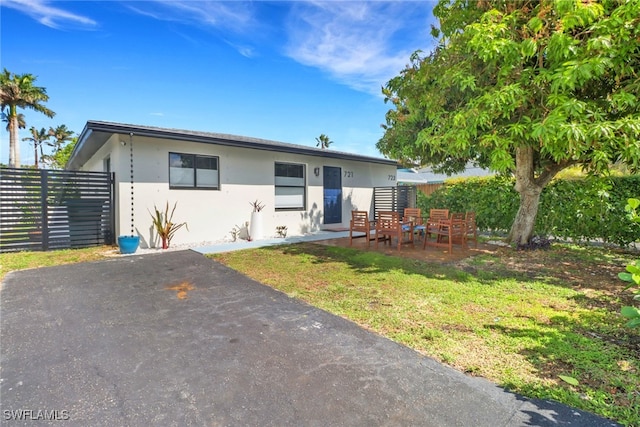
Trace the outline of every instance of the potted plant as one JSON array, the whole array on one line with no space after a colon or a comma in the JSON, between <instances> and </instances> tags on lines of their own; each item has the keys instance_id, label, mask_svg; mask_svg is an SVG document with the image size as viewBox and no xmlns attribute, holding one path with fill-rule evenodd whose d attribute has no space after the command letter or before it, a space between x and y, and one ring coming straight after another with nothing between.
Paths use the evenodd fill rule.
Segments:
<instances>
[{"instance_id":1,"label":"potted plant","mask_svg":"<svg viewBox=\"0 0 640 427\"><path fill-rule=\"evenodd\" d=\"M177 201L174 205L173 209L169 213L169 206L167 201L164 213L158 210L158 208L154 205L155 214L150 212L155 229L162 242L162 249L168 249L172 238L177 230L178 230L184 226L188 229L187 223L185 222L177 224L178 223L173 223L172 219L177 205Z\"/></svg>"},{"instance_id":2,"label":"potted plant","mask_svg":"<svg viewBox=\"0 0 640 427\"><path fill-rule=\"evenodd\" d=\"M132 254L136 252L138 248L140 240L140 237L135 235L123 235L118 237L118 245L120 249L120 254Z\"/></svg>"},{"instance_id":3,"label":"potted plant","mask_svg":"<svg viewBox=\"0 0 640 427\"><path fill-rule=\"evenodd\" d=\"M263 224L262 211L265 206L264 204L257 200L249 203L253 209L251 216L249 235L250 240L255 240L262 239L263 235Z\"/></svg>"},{"instance_id":4,"label":"potted plant","mask_svg":"<svg viewBox=\"0 0 640 427\"><path fill-rule=\"evenodd\" d=\"M276 232L278 236L278 237L285 238L286 238L287 234L288 227L286 225L276 226Z\"/></svg>"}]
</instances>

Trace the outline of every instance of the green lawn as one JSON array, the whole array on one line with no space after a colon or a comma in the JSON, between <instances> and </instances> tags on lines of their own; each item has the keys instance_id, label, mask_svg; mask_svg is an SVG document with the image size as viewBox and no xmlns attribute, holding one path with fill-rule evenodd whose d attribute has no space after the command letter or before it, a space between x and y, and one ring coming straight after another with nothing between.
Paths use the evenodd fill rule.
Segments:
<instances>
[{"instance_id":1,"label":"green lawn","mask_svg":"<svg viewBox=\"0 0 640 427\"><path fill-rule=\"evenodd\" d=\"M13 252L0 254L0 282L9 272L22 269L43 267L104 259L105 255L109 253L115 253L114 248L109 246L103 246L78 249L69 249L46 252L38 251L26 252Z\"/></svg>"},{"instance_id":2,"label":"green lawn","mask_svg":"<svg viewBox=\"0 0 640 427\"><path fill-rule=\"evenodd\" d=\"M318 307L343 317L471 375L482 376L513 391L532 397L553 399L608 417L628 426L640 426L640 331L625 330L619 308L631 295L615 276L631 258L629 254L561 245L549 251L517 252L507 249L492 255L485 255L453 265L446 266L347 248L307 244L300 244L212 255L215 259L259 281Z\"/></svg>"}]
</instances>

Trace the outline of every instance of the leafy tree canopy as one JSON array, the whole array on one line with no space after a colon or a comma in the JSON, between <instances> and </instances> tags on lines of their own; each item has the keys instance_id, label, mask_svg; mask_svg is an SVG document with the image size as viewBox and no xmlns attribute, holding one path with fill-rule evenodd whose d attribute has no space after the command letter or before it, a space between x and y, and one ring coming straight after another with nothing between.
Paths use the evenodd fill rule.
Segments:
<instances>
[{"instance_id":1,"label":"leafy tree canopy","mask_svg":"<svg viewBox=\"0 0 640 427\"><path fill-rule=\"evenodd\" d=\"M65 143L56 145L54 152L51 156L48 156L48 161L50 162L50 166L54 169L64 169L66 164L70 157L77 142L77 137L73 137L68 143Z\"/></svg>"},{"instance_id":2,"label":"leafy tree canopy","mask_svg":"<svg viewBox=\"0 0 640 427\"><path fill-rule=\"evenodd\" d=\"M450 173L459 172L470 162L501 172L514 174L521 204L512 229L512 241L524 244L532 236L540 191L559 171L571 165L580 165L591 173L605 173L613 162L625 162L634 172L640 169L640 0L571 1L567 0L441 0L433 10L441 25L431 31L438 40L437 47L429 54L415 53L406 69L387 83L382 92L393 107L386 115L385 133L376 146L381 152L409 164L430 165L437 171Z\"/></svg>"}]
</instances>

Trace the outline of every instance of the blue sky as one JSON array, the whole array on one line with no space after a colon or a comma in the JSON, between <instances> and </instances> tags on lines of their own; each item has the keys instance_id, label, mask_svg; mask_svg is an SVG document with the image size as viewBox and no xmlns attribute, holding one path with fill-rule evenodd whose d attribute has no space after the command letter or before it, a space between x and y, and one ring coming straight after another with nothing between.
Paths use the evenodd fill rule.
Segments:
<instances>
[{"instance_id":1,"label":"blue sky","mask_svg":"<svg viewBox=\"0 0 640 427\"><path fill-rule=\"evenodd\" d=\"M45 87L50 98L46 105L57 113L53 120L30 110L24 110L28 127L45 128L64 124L79 135L88 119L233 134L315 146L315 138L324 132L333 142L332 149L381 157L374 146L383 133L381 125L389 105L384 103L380 88L403 69L415 49L429 51L434 43L429 33L432 22L433 1L251 1L148 0L142 1L76 1L2 0L0 10L0 66L18 74L29 73L37 76L36 85ZM0 145L0 162L8 163L8 134L2 126ZM33 150L28 142L21 142L22 165L33 164ZM27 130L22 130L19 138L30 136Z\"/></svg>"}]
</instances>

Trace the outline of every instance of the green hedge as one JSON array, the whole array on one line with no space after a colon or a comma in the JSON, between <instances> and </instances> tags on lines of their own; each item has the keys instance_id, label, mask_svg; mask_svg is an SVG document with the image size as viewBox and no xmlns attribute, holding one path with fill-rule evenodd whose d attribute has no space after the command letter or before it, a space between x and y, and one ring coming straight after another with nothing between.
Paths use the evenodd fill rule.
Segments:
<instances>
[{"instance_id":1,"label":"green hedge","mask_svg":"<svg viewBox=\"0 0 640 427\"><path fill-rule=\"evenodd\" d=\"M535 234L560 238L568 238L580 241L599 240L625 246L640 239L640 225L628 222L624 208L629 198L640 196L640 175L608 178L588 178L576 180L555 180L543 190L536 222ZM476 211L478 229L497 233L507 233L510 229L519 206L519 195L514 189L514 179L501 177L448 180L444 186L429 196L419 193L418 205L425 212L432 208L448 208L452 212Z\"/></svg>"}]
</instances>

